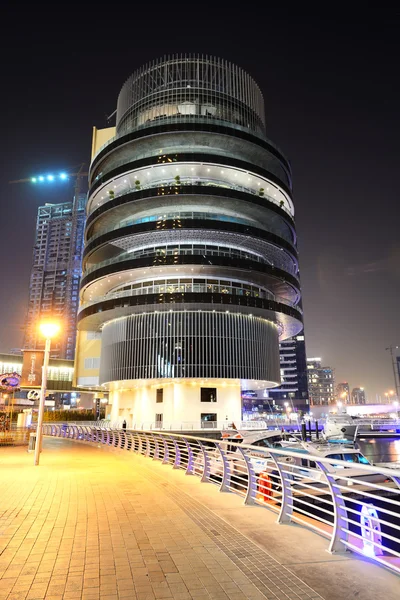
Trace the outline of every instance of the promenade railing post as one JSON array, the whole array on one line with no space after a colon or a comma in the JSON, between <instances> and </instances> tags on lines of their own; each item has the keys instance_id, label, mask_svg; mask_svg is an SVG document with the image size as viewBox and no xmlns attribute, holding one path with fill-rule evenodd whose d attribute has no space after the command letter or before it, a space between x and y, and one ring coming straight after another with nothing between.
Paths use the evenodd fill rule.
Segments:
<instances>
[{"instance_id":1,"label":"promenade railing post","mask_svg":"<svg viewBox=\"0 0 400 600\"><path fill-rule=\"evenodd\" d=\"M162 436L162 440L163 444L164 452L162 463L163 464L168 464L169 462L169 448L167 440L164 436Z\"/></svg>"},{"instance_id":2,"label":"promenade railing post","mask_svg":"<svg viewBox=\"0 0 400 600\"><path fill-rule=\"evenodd\" d=\"M178 444L175 439L172 438L172 441L174 445L175 451L175 458L173 466L174 469L178 469L180 468L181 460L181 452Z\"/></svg>"},{"instance_id":3,"label":"promenade railing post","mask_svg":"<svg viewBox=\"0 0 400 600\"><path fill-rule=\"evenodd\" d=\"M207 448L202 442L198 442L203 455L203 459L204 463L203 473L201 479L202 482L208 482L210 481L210 477L211 463L210 458L207 452Z\"/></svg>"},{"instance_id":4,"label":"promenade railing post","mask_svg":"<svg viewBox=\"0 0 400 600\"><path fill-rule=\"evenodd\" d=\"M192 448L189 442L185 439L184 438L184 442L186 446L188 455L188 462L186 470L186 475L190 475L194 474L194 457Z\"/></svg>"},{"instance_id":5,"label":"promenade railing post","mask_svg":"<svg viewBox=\"0 0 400 600\"><path fill-rule=\"evenodd\" d=\"M345 543L348 539L348 534L345 530L348 528L347 513L344 503L341 497L342 493L333 475L328 470L325 464L320 461L315 461L317 466L324 474L331 493L334 511L334 519L333 530L330 545L328 550L330 553L345 552L348 550Z\"/></svg>"},{"instance_id":6,"label":"promenade railing post","mask_svg":"<svg viewBox=\"0 0 400 600\"><path fill-rule=\"evenodd\" d=\"M282 495L281 500L281 507L279 515L277 520L279 524L287 524L292 521L293 507L293 496L292 492L291 481L289 475L284 469L285 465L278 462L279 457L272 455L271 454L271 458L275 465L278 471L281 481L281 491Z\"/></svg>"},{"instance_id":7,"label":"promenade railing post","mask_svg":"<svg viewBox=\"0 0 400 600\"><path fill-rule=\"evenodd\" d=\"M245 505L254 505L256 497L257 489L257 484L256 477L253 465L250 458L246 452L246 450L242 448L238 448L239 452L241 453L243 458L246 465L247 471L248 483L245 497L244 502Z\"/></svg>"},{"instance_id":8,"label":"promenade railing post","mask_svg":"<svg viewBox=\"0 0 400 600\"><path fill-rule=\"evenodd\" d=\"M230 466L226 451L223 449L219 443L216 443L216 446L220 454L223 465L223 474L222 479L219 490L221 492L230 492L231 473Z\"/></svg>"},{"instance_id":9,"label":"promenade railing post","mask_svg":"<svg viewBox=\"0 0 400 600\"><path fill-rule=\"evenodd\" d=\"M153 436L154 444L154 449L153 460L159 460L159 454L160 456L159 447L159 442L157 438L157 436Z\"/></svg>"}]
</instances>

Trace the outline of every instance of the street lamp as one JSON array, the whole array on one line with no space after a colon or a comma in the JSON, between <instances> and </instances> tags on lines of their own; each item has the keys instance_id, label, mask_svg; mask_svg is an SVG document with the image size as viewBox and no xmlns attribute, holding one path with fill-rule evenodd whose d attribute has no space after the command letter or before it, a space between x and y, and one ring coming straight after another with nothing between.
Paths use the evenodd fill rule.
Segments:
<instances>
[{"instance_id":1,"label":"street lamp","mask_svg":"<svg viewBox=\"0 0 400 600\"><path fill-rule=\"evenodd\" d=\"M45 337L45 344L44 359L42 369L42 378L40 396L38 419L36 437L34 460L34 465L38 467L42 441L42 427L44 410L47 381L47 373L50 355L51 339L59 333L60 329L60 325L56 323L47 321L41 323L39 326L40 333Z\"/></svg>"},{"instance_id":2,"label":"street lamp","mask_svg":"<svg viewBox=\"0 0 400 600\"><path fill-rule=\"evenodd\" d=\"M399 402L398 400L394 400L393 403L394 409L395 407L396 415L396 419L398 419L398 412Z\"/></svg>"},{"instance_id":3,"label":"street lamp","mask_svg":"<svg viewBox=\"0 0 400 600\"><path fill-rule=\"evenodd\" d=\"M390 403L390 398L394 396L394 392L393 390L389 390L389 391L384 393L386 400L387 403Z\"/></svg>"}]
</instances>

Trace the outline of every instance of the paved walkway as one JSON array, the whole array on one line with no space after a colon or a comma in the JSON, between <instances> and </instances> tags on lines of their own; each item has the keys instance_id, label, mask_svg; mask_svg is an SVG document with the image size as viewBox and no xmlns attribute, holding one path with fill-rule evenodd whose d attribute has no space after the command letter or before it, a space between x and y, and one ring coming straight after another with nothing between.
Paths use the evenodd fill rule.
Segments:
<instances>
[{"instance_id":1,"label":"paved walkway","mask_svg":"<svg viewBox=\"0 0 400 600\"><path fill-rule=\"evenodd\" d=\"M1 448L0 454L0 600L69 599L100 600L124 598L131 599L212 599L336 600L355 598L362 600L379 597L391 600L400 597L400 579L378 567L354 558L327 555L327 541L301 528L275 525L276 516L259 507L243 507L241 499L231 494L220 494L215 487L143 457L122 451L114 451L57 439L45 439L40 467L33 467L33 455L26 452L26 448Z\"/></svg>"}]
</instances>

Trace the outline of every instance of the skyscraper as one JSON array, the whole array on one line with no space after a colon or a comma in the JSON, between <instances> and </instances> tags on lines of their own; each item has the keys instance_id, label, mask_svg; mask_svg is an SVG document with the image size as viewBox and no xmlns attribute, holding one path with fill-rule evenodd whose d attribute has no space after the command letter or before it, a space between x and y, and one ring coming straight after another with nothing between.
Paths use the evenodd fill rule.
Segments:
<instances>
[{"instance_id":1,"label":"skyscraper","mask_svg":"<svg viewBox=\"0 0 400 600\"><path fill-rule=\"evenodd\" d=\"M308 383L308 387L311 405L329 405L335 403L334 373L332 367L322 366L321 358L308 358L307 361Z\"/></svg>"},{"instance_id":2,"label":"skyscraper","mask_svg":"<svg viewBox=\"0 0 400 600\"><path fill-rule=\"evenodd\" d=\"M351 396L351 402L354 404L366 404L366 397L364 388L358 387L352 389Z\"/></svg>"},{"instance_id":3,"label":"skyscraper","mask_svg":"<svg viewBox=\"0 0 400 600\"><path fill-rule=\"evenodd\" d=\"M287 401L292 409L305 411L309 409L308 378L304 335L302 334L280 342L280 364L282 384L278 387L270 390L268 396L282 407Z\"/></svg>"},{"instance_id":4,"label":"skyscraper","mask_svg":"<svg viewBox=\"0 0 400 600\"><path fill-rule=\"evenodd\" d=\"M337 400L342 402L344 404L349 404L352 400L351 401L350 391L350 387L348 382L341 382L337 384L336 389L336 396Z\"/></svg>"},{"instance_id":5,"label":"skyscraper","mask_svg":"<svg viewBox=\"0 0 400 600\"><path fill-rule=\"evenodd\" d=\"M278 148L265 137L264 102L260 89L248 74L226 61L214 57L187 55L158 60L139 69L125 82L118 99L115 130L94 130L79 314L76 372L78 386L108 388L112 420L125 418L129 423L200 422L241 419L241 389L263 389L280 384L279 341L300 333L302 322L290 164Z\"/></svg>"},{"instance_id":6,"label":"skyscraper","mask_svg":"<svg viewBox=\"0 0 400 600\"><path fill-rule=\"evenodd\" d=\"M44 349L44 338L39 335L37 327L40 319L48 317L59 319L61 323L61 334L53 341L51 354L55 358L74 359L76 332L76 320L79 298L79 289L83 243L86 194L78 194L73 201L57 204L49 204L39 207L36 225L36 234L30 283L29 299L24 340L24 347L28 349Z\"/></svg>"}]
</instances>

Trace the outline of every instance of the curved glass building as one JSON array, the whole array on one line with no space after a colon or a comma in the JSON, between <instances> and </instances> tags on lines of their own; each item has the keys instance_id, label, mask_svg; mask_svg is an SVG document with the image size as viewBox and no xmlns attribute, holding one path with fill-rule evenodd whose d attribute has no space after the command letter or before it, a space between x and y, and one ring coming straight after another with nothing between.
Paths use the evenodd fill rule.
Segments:
<instances>
[{"instance_id":1,"label":"curved glass building","mask_svg":"<svg viewBox=\"0 0 400 600\"><path fill-rule=\"evenodd\" d=\"M290 165L278 148L266 138L263 96L257 84L245 71L223 60L209 56L177 55L151 62L130 76L123 86L118 99L115 128L94 131L80 300L76 369L78 386L108 390L113 421L126 419L128 426L164 422L165 426L215 421L241 420L241 389L271 388L280 384L279 341L295 335L303 328Z\"/></svg>"}]
</instances>

